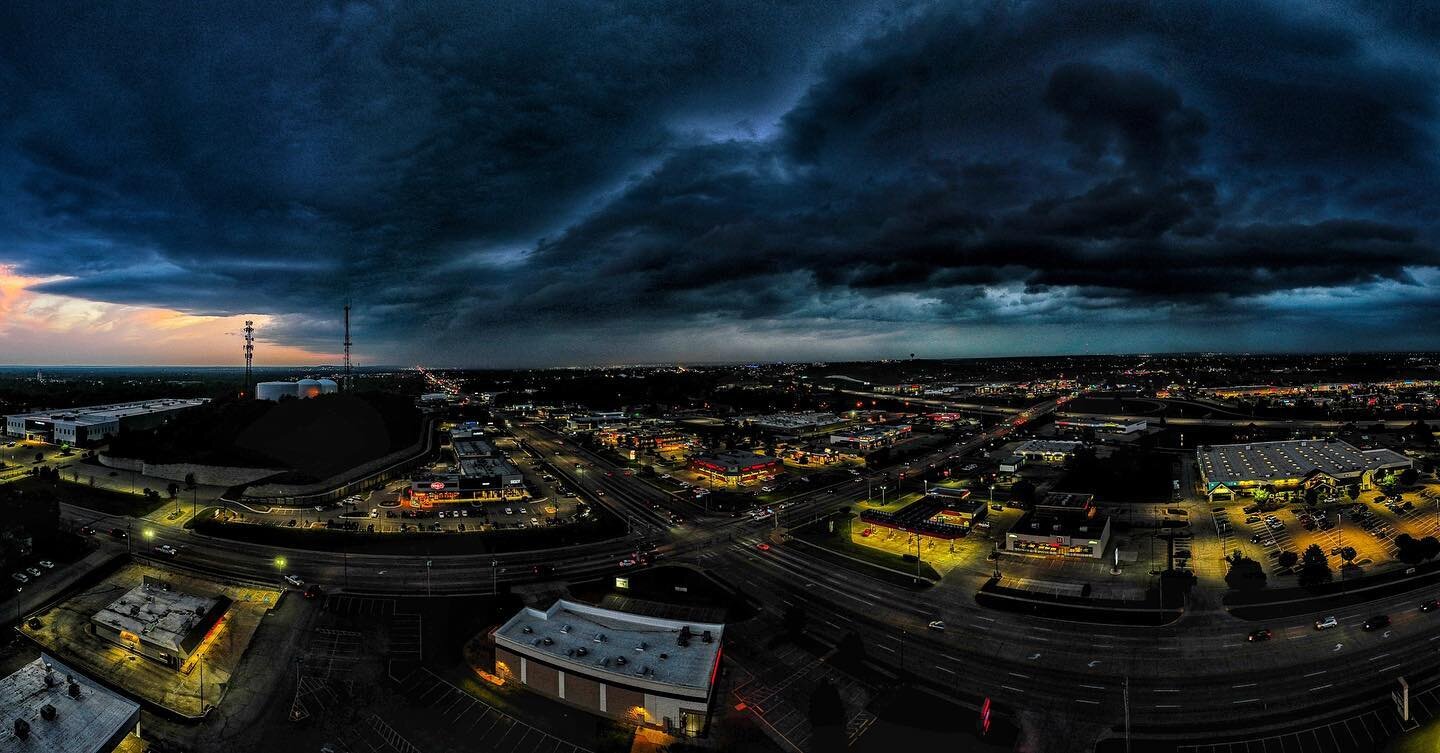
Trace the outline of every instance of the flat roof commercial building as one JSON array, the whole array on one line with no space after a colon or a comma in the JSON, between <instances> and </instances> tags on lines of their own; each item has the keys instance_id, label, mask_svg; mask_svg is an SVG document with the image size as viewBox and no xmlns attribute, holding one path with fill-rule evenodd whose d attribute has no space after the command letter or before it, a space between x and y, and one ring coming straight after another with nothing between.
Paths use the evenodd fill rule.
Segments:
<instances>
[{"instance_id":1,"label":"flat roof commercial building","mask_svg":"<svg viewBox=\"0 0 1440 753\"><path fill-rule=\"evenodd\" d=\"M1111 522L1108 517L1100 515L1092 495L1075 493L1050 493L1031 510L1022 515L1006 535L1005 544L1007 550L1015 553L1053 555L1098 559L1103 557L1111 534Z\"/></svg>"},{"instance_id":2,"label":"flat roof commercial building","mask_svg":"<svg viewBox=\"0 0 1440 753\"><path fill-rule=\"evenodd\" d=\"M142 582L91 617L91 629L95 635L162 664L178 668L195 655L207 635L223 618L230 605L229 598L216 594L196 594L180 591L167 582L147 575Z\"/></svg>"},{"instance_id":3,"label":"flat roof commercial building","mask_svg":"<svg viewBox=\"0 0 1440 753\"><path fill-rule=\"evenodd\" d=\"M1125 435L1143 432L1149 427L1146 419L1126 420L1079 419L1057 419L1054 424L1058 430L1091 430L1097 433L1101 433Z\"/></svg>"},{"instance_id":4,"label":"flat roof commercial building","mask_svg":"<svg viewBox=\"0 0 1440 753\"><path fill-rule=\"evenodd\" d=\"M749 424L771 433L798 436L807 436L825 433L848 424L846 420L833 413L811 412L807 413L781 413L758 416L748 419Z\"/></svg>"},{"instance_id":5,"label":"flat roof commercial building","mask_svg":"<svg viewBox=\"0 0 1440 753\"><path fill-rule=\"evenodd\" d=\"M1075 451L1083 446L1082 442L1075 441L1034 439L1022 443L1015 450L1015 454L1022 456L1028 461L1059 462L1074 455Z\"/></svg>"},{"instance_id":6,"label":"flat roof commercial building","mask_svg":"<svg viewBox=\"0 0 1440 753\"><path fill-rule=\"evenodd\" d=\"M138 430L150 429L168 423L177 413L207 404L209 399L198 398L194 399L161 399L6 415L5 432L9 437L40 440L48 443L88 446L100 443L117 434L121 429Z\"/></svg>"},{"instance_id":7,"label":"flat roof commercial building","mask_svg":"<svg viewBox=\"0 0 1440 753\"><path fill-rule=\"evenodd\" d=\"M700 455L691 458L690 467L696 473L714 484L735 487L755 483L772 477L780 471L780 462L773 457L741 452L723 452L714 454Z\"/></svg>"},{"instance_id":8,"label":"flat roof commercial building","mask_svg":"<svg viewBox=\"0 0 1440 753\"><path fill-rule=\"evenodd\" d=\"M714 682L720 665L724 624L687 622L636 615L560 599L545 610L524 608L494 632L496 675L523 684L533 691L600 715L689 735L699 735L706 729Z\"/></svg>"},{"instance_id":9,"label":"flat roof commercial building","mask_svg":"<svg viewBox=\"0 0 1440 753\"><path fill-rule=\"evenodd\" d=\"M522 472L478 431L464 428L451 431L451 449L455 459L454 471L449 473L427 473L411 478L406 505L411 507L426 508L438 503L459 503L520 500L529 496Z\"/></svg>"},{"instance_id":10,"label":"flat roof commercial building","mask_svg":"<svg viewBox=\"0 0 1440 753\"><path fill-rule=\"evenodd\" d=\"M829 435L829 442L834 445L847 445L853 447L862 453L868 453L894 445L910 437L913 429L907 424L885 425L865 426Z\"/></svg>"},{"instance_id":11,"label":"flat roof commercial building","mask_svg":"<svg viewBox=\"0 0 1440 753\"><path fill-rule=\"evenodd\" d=\"M139 731L140 705L105 688L47 655L43 654L0 681L0 712L7 728L0 739L0 751L25 751L33 753L107 753L115 749L129 733Z\"/></svg>"},{"instance_id":12,"label":"flat roof commercial building","mask_svg":"<svg viewBox=\"0 0 1440 753\"><path fill-rule=\"evenodd\" d=\"M1362 450L1339 439L1294 440L1203 446L1197 449L1197 463L1205 493L1212 501L1254 495L1255 491L1267 487L1286 494L1314 486L1371 488L1376 474L1413 467L1413 460L1399 453L1386 449Z\"/></svg>"}]
</instances>

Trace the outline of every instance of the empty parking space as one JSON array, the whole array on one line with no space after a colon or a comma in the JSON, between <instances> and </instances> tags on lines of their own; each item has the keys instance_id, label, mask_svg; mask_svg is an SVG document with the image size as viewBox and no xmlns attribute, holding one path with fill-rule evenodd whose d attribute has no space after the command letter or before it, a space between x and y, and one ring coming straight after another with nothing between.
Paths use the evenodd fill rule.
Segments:
<instances>
[{"instance_id":1,"label":"empty parking space","mask_svg":"<svg viewBox=\"0 0 1440 753\"><path fill-rule=\"evenodd\" d=\"M467 749L490 751L497 753L575 753L586 750L500 711L463 690L425 668L417 668L401 682L401 692L416 704L427 708L439 715L447 729L467 742Z\"/></svg>"},{"instance_id":2,"label":"empty parking space","mask_svg":"<svg viewBox=\"0 0 1440 753\"><path fill-rule=\"evenodd\" d=\"M343 595L327 595L322 609L326 611L345 616L358 616L386 618L395 612L395 600L390 598L362 597Z\"/></svg>"}]
</instances>

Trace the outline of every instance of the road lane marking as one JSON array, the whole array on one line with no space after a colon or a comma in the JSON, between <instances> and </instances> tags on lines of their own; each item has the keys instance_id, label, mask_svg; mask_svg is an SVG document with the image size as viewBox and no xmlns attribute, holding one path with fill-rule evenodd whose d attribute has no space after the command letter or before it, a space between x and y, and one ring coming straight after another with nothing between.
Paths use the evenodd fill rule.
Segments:
<instances>
[{"instance_id":1,"label":"road lane marking","mask_svg":"<svg viewBox=\"0 0 1440 753\"><path fill-rule=\"evenodd\" d=\"M1100 690L1104 690L1104 686L1086 684L1082 684L1078 686L1089 689Z\"/></svg>"},{"instance_id":2,"label":"road lane marking","mask_svg":"<svg viewBox=\"0 0 1440 753\"><path fill-rule=\"evenodd\" d=\"M1076 702L1089 704L1094 705L1099 705L1100 701L1089 699L1075 699Z\"/></svg>"},{"instance_id":3,"label":"road lane marking","mask_svg":"<svg viewBox=\"0 0 1440 753\"><path fill-rule=\"evenodd\" d=\"M1317 686L1310 689L1311 692L1322 690L1333 687L1333 684L1324 684L1326 685Z\"/></svg>"},{"instance_id":4,"label":"road lane marking","mask_svg":"<svg viewBox=\"0 0 1440 753\"><path fill-rule=\"evenodd\" d=\"M1377 670L1377 673L1384 673L1391 670L1396 669L1402 666L1401 664L1395 664L1390 666L1382 668L1379 670Z\"/></svg>"},{"instance_id":5,"label":"road lane marking","mask_svg":"<svg viewBox=\"0 0 1440 753\"><path fill-rule=\"evenodd\" d=\"M948 673L954 675L958 673L956 671L939 665L935 665L937 670Z\"/></svg>"},{"instance_id":6,"label":"road lane marking","mask_svg":"<svg viewBox=\"0 0 1440 753\"><path fill-rule=\"evenodd\" d=\"M1177 709L1181 707L1176 704L1156 704L1153 708L1173 708Z\"/></svg>"},{"instance_id":7,"label":"road lane marking","mask_svg":"<svg viewBox=\"0 0 1440 753\"><path fill-rule=\"evenodd\" d=\"M896 649L883 645L879 645L879 647L892 653L896 653Z\"/></svg>"},{"instance_id":8,"label":"road lane marking","mask_svg":"<svg viewBox=\"0 0 1440 753\"><path fill-rule=\"evenodd\" d=\"M1258 698L1251 698L1247 699L1232 701L1232 704L1239 704L1259 702L1261 700Z\"/></svg>"},{"instance_id":9,"label":"road lane marking","mask_svg":"<svg viewBox=\"0 0 1440 753\"><path fill-rule=\"evenodd\" d=\"M1325 673L1328 671L1324 669L1309 673L1304 675L1305 678L1308 678L1320 675Z\"/></svg>"},{"instance_id":10,"label":"road lane marking","mask_svg":"<svg viewBox=\"0 0 1440 753\"><path fill-rule=\"evenodd\" d=\"M1232 688L1238 689L1257 686L1258 683L1251 682L1253 683L1249 683L1233 685Z\"/></svg>"},{"instance_id":11,"label":"road lane marking","mask_svg":"<svg viewBox=\"0 0 1440 753\"><path fill-rule=\"evenodd\" d=\"M1391 655L1387 652L1371 657L1366 661L1373 661L1388 657Z\"/></svg>"},{"instance_id":12,"label":"road lane marking","mask_svg":"<svg viewBox=\"0 0 1440 753\"><path fill-rule=\"evenodd\" d=\"M1024 693L1024 690L1007 685L1003 685L1000 687L1019 693Z\"/></svg>"},{"instance_id":13,"label":"road lane marking","mask_svg":"<svg viewBox=\"0 0 1440 753\"><path fill-rule=\"evenodd\" d=\"M1011 676L1023 679L1030 679L1030 676L1014 672L1007 673Z\"/></svg>"}]
</instances>

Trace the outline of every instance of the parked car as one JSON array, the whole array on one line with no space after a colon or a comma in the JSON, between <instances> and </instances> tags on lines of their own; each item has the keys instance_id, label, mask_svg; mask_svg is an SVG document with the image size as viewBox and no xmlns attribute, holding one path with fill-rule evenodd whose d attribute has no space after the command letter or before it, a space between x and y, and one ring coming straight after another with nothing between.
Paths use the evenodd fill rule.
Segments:
<instances>
[{"instance_id":1,"label":"parked car","mask_svg":"<svg viewBox=\"0 0 1440 753\"><path fill-rule=\"evenodd\" d=\"M1338 627L1339 623L1335 616L1327 616L1323 618L1317 619L1314 624L1316 630L1323 630Z\"/></svg>"},{"instance_id":2,"label":"parked car","mask_svg":"<svg viewBox=\"0 0 1440 753\"><path fill-rule=\"evenodd\" d=\"M288 574L284 576L284 581L290 585L297 588L301 588L305 586L304 581L298 577L292 574Z\"/></svg>"}]
</instances>

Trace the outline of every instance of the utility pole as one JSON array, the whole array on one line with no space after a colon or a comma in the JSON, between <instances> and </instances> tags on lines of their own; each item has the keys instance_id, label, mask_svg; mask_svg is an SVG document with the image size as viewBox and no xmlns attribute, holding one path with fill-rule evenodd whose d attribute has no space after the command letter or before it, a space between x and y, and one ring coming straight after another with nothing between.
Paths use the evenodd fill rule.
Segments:
<instances>
[{"instance_id":1,"label":"utility pole","mask_svg":"<svg viewBox=\"0 0 1440 753\"><path fill-rule=\"evenodd\" d=\"M492 595L498 593L498 559L492 559Z\"/></svg>"},{"instance_id":2,"label":"utility pole","mask_svg":"<svg viewBox=\"0 0 1440 753\"><path fill-rule=\"evenodd\" d=\"M1129 678L1126 676L1123 683L1123 694L1124 716L1126 753L1130 753L1131 740L1130 733L1130 714L1129 691Z\"/></svg>"},{"instance_id":3,"label":"utility pole","mask_svg":"<svg viewBox=\"0 0 1440 753\"><path fill-rule=\"evenodd\" d=\"M427 590L427 598L431 596L431 570L432 560L427 559L425 563L426 568Z\"/></svg>"}]
</instances>

